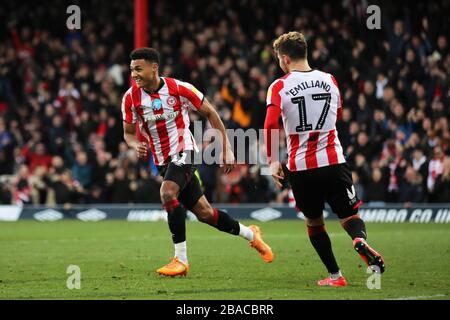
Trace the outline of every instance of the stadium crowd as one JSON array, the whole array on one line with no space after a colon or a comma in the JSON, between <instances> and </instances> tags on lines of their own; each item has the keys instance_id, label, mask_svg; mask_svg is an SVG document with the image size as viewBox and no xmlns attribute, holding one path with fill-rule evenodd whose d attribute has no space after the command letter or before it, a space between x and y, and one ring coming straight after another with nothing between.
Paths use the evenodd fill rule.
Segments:
<instances>
[{"instance_id":1,"label":"stadium crowd","mask_svg":"<svg viewBox=\"0 0 450 320\"><path fill-rule=\"evenodd\" d=\"M282 74L271 48L272 39L285 32L296 29L304 33L309 43L309 58L311 67L332 73L338 81L344 105L343 119L337 125L359 197L366 202L398 202L407 204L415 202L450 202L450 134L449 130L450 94L450 3L446 1L418 2L413 10L394 3L381 3L381 30L367 29L364 1L346 0L329 4L316 3L299 6L295 1L196 1L171 3L166 1L150 1L150 45L160 50L162 58L161 75L175 77L192 83L203 92L217 108L227 128L263 128L266 90L271 82ZM152 162L139 160L123 141L120 106L122 96L129 86L129 53L133 48L133 2L78 1L82 13L81 30L66 29L66 4L56 1L51 7L39 1L22 4L19 11L12 0L6 0L2 3L0 37L0 204L159 203L159 187L161 180ZM277 191L269 176L260 175L259 166L238 165L229 176L221 175L218 166L199 165L199 171L207 197L213 202L289 202L288 189ZM199 116L193 113L190 120L199 120Z\"/></svg>"}]
</instances>

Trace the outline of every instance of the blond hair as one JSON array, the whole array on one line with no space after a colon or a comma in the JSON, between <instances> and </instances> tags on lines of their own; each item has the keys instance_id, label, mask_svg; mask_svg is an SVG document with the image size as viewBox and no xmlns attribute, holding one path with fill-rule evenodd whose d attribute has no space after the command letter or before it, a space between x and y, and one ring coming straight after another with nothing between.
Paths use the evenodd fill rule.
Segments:
<instances>
[{"instance_id":1,"label":"blond hair","mask_svg":"<svg viewBox=\"0 0 450 320\"><path fill-rule=\"evenodd\" d=\"M298 59L305 59L307 56L307 43L304 36L301 32L293 31L281 35L274 41L273 46L274 51L278 54L286 55L295 60Z\"/></svg>"}]
</instances>

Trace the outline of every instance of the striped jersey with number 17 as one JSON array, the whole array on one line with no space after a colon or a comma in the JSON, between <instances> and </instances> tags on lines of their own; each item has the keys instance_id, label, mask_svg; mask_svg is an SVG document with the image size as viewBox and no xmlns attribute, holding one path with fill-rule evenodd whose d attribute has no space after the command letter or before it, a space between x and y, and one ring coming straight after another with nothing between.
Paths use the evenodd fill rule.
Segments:
<instances>
[{"instance_id":1,"label":"striped jersey with number 17","mask_svg":"<svg viewBox=\"0 0 450 320\"><path fill-rule=\"evenodd\" d=\"M184 150L192 150L199 151L192 134L189 129L190 122L188 113L189 109L194 110L200 110L203 102L204 95L200 92L191 84L167 77L160 77L161 81L160 89L153 93L149 93L134 84L124 95L122 101L122 108L123 121L131 124L139 121L140 131L148 140L155 164L161 166L167 164L170 157Z\"/></svg>"},{"instance_id":2,"label":"striped jersey with number 17","mask_svg":"<svg viewBox=\"0 0 450 320\"><path fill-rule=\"evenodd\" d=\"M316 70L309 71L293 71L278 79L269 86L267 97L267 107L274 107L280 109L287 141L288 155L287 168L291 171L303 171L346 162L343 154L343 150L336 131L336 122L342 111L341 99L337 83L334 77L330 74Z\"/></svg>"}]
</instances>

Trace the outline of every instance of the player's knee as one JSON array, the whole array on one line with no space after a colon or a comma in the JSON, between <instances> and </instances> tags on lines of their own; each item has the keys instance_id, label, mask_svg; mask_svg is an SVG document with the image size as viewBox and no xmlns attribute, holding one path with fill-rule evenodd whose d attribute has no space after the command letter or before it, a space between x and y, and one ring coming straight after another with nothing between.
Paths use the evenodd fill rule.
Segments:
<instances>
[{"instance_id":1,"label":"player's knee","mask_svg":"<svg viewBox=\"0 0 450 320\"><path fill-rule=\"evenodd\" d=\"M319 217L321 218L305 218L307 226L313 226L311 227L317 226L324 225L325 221L324 221L323 217Z\"/></svg>"},{"instance_id":2,"label":"player's knee","mask_svg":"<svg viewBox=\"0 0 450 320\"><path fill-rule=\"evenodd\" d=\"M173 200L176 199L176 192L173 190L169 188L165 189L161 189L160 193L161 201L163 204Z\"/></svg>"},{"instance_id":3,"label":"player's knee","mask_svg":"<svg viewBox=\"0 0 450 320\"><path fill-rule=\"evenodd\" d=\"M196 213L198 220L204 223L210 224L212 223L214 219L214 215L212 207L202 206Z\"/></svg>"},{"instance_id":4,"label":"player's knee","mask_svg":"<svg viewBox=\"0 0 450 320\"><path fill-rule=\"evenodd\" d=\"M340 218L340 222L343 227L348 221L355 219L360 219L360 217L358 213L342 218Z\"/></svg>"}]
</instances>

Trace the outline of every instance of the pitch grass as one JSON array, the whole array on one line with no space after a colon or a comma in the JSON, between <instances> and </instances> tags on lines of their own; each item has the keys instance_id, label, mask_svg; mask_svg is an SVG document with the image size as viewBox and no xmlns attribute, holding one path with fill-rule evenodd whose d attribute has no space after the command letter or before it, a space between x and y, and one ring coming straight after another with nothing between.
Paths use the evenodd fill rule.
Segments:
<instances>
[{"instance_id":1,"label":"pitch grass","mask_svg":"<svg viewBox=\"0 0 450 320\"><path fill-rule=\"evenodd\" d=\"M395 298L450 299L450 225L440 224L367 224L370 243L385 256L387 271L381 276L381 290L369 290L366 285L367 278L366 267L352 248L350 239L336 222L329 222L327 226L338 262L350 285L344 288L317 287L316 281L328 275L310 244L302 221L290 220L260 223L265 239L273 248L276 260L270 264L265 264L255 250L249 247L245 240L218 231L206 225L196 222L188 222L188 248L190 272L186 278L164 278L157 275L155 270L166 263L174 252L166 222L133 222L117 221L89 222L73 221L47 222L25 221L0 223L0 299L242 299L391 299ZM81 290L69 290L66 286L66 269L71 263L81 268Z\"/></svg>"}]
</instances>

